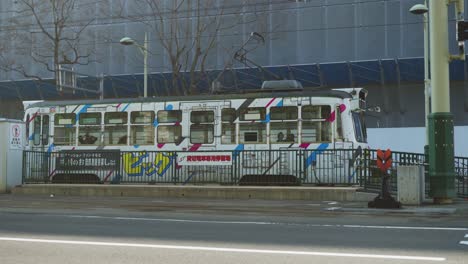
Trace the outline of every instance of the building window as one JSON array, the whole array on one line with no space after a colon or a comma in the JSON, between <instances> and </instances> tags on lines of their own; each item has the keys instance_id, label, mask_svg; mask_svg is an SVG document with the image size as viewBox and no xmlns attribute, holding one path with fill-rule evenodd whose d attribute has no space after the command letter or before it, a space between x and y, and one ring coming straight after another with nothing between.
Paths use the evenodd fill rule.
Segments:
<instances>
[{"instance_id":1,"label":"building window","mask_svg":"<svg viewBox=\"0 0 468 264\"><path fill-rule=\"evenodd\" d=\"M99 145L101 142L101 122L102 120L101 113L83 113L79 115L79 124L78 141L79 145Z\"/></svg>"},{"instance_id":2,"label":"building window","mask_svg":"<svg viewBox=\"0 0 468 264\"><path fill-rule=\"evenodd\" d=\"M145 111L143 112L131 112L131 123L130 140L131 144L136 145L150 145L154 144L154 118L155 114L151 111Z\"/></svg>"},{"instance_id":3,"label":"building window","mask_svg":"<svg viewBox=\"0 0 468 264\"><path fill-rule=\"evenodd\" d=\"M104 116L104 145L127 145L128 135L127 127L128 121L128 112L107 112Z\"/></svg>"},{"instance_id":4,"label":"building window","mask_svg":"<svg viewBox=\"0 0 468 264\"><path fill-rule=\"evenodd\" d=\"M159 125L157 129L157 139L158 143L174 143L178 144L181 142L182 138L182 127L173 125L174 126L166 125Z\"/></svg>"},{"instance_id":5,"label":"building window","mask_svg":"<svg viewBox=\"0 0 468 264\"><path fill-rule=\"evenodd\" d=\"M181 122L182 120L182 111L180 110L162 110L157 112L157 118L159 123L174 123Z\"/></svg>"},{"instance_id":6,"label":"building window","mask_svg":"<svg viewBox=\"0 0 468 264\"><path fill-rule=\"evenodd\" d=\"M68 113L64 114L55 114L54 125L54 145L75 145L76 133L75 122L76 124L76 115L73 113Z\"/></svg>"}]
</instances>

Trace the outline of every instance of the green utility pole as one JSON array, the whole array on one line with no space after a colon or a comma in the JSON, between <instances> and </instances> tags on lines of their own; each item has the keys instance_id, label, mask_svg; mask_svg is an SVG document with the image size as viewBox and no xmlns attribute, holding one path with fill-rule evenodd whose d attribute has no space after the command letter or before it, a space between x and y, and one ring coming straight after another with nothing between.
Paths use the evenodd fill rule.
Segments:
<instances>
[{"instance_id":1,"label":"green utility pole","mask_svg":"<svg viewBox=\"0 0 468 264\"><path fill-rule=\"evenodd\" d=\"M454 149L454 125L453 121L454 117L450 111L449 80L449 63L451 59L448 45L449 41L448 36L448 4L455 1L445 0L431 0L429 8L430 26L430 61L432 96L432 112L429 116L429 165L430 195L434 200L435 203L451 203L455 195Z\"/></svg>"}]
</instances>

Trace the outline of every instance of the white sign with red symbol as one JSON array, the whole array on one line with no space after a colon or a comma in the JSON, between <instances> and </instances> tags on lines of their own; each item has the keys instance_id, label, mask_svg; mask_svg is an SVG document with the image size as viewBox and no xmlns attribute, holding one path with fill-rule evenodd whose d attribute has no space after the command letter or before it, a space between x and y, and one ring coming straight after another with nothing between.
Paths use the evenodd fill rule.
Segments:
<instances>
[{"instance_id":1,"label":"white sign with red symbol","mask_svg":"<svg viewBox=\"0 0 468 264\"><path fill-rule=\"evenodd\" d=\"M228 165L232 165L232 152L201 152L197 153L191 152L187 153L179 152L177 155L177 164L183 166L211 166Z\"/></svg>"},{"instance_id":2,"label":"white sign with red symbol","mask_svg":"<svg viewBox=\"0 0 468 264\"><path fill-rule=\"evenodd\" d=\"M10 145L10 149L21 149L23 148L22 131L21 126L18 124L11 124L10 127L10 135L9 139Z\"/></svg>"}]
</instances>

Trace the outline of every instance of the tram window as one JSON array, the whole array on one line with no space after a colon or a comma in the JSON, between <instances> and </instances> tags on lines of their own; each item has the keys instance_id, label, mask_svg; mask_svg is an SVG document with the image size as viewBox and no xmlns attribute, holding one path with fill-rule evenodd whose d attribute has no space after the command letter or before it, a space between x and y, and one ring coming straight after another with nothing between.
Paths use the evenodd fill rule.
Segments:
<instances>
[{"instance_id":1,"label":"tram window","mask_svg":"<svg viewBox=\"0 0 468 264\"><path fill-rule=\"evenodd\" d=\"M99 113L83 113L79 115L79 124L82 125L100 125L101 123L101 114Z\"/></svg>"},{"instance_id":2,"label":"tram window","mask_svg":"<svg viewBox=\"0 0 468 264\"><path fill-rule=\"evenodd\" d=\"M163 111L158 111L157 116L158 122L161 123L172 123L181 122L182 120L182 111L180 110L161 110Z\"/></svg>"},{"instance_id":3,"label":"tram window","mask_svg":"<svg viewBox=\"0 0 468 264\"><path fill-rule=\"evenodd\" d=\"M102 118L101 113L82 113L79 117L79 124L78 143L81 145L99 145L101 141L101 122Z\"/></svg>"},{"instance_id":4,"label":"tram window","mask_svg":"<svg viewBox=\"0 0 468 264\"><path fill-rule=\"evenodd\" d=\"M236 110L233 108L226 108L222 109L222 122L234 122L237 117L236 114Z\"/></svg>"},{"instance_id":5,"label":"tram window","mask_svg":"<svg viewBox=\"0 0 468 264\"><path fill-rule=\"evenodd\" d=\"M298 133L297 122L279 122L273 123L273 121L270 125L270 133L271 137L270 141L273 143L293 143L297 142L297 138Z\"/></svg>"},{"instance_id":6,"label":"tram window","mask_svg":"<svg viewBox=\"0 0 468 264\"><path fill-rule=\"evenodd\" d=\"M248 108L241 111L240 118L241 121L248 121L261 120L265 120L265 116L266 110L265 108L261 108L258 107L254 108Z\"/></svg>"},{"instance_id":7,"label":"tram window","mask_svg":"<svg viewBox=\"0 0 468 264\"><path fill-rule=\"evenodd\" d=\"M128 134L127 133L127 126L128 116L127 112L109 112L105 114L104 119L105 123L104 132L104 145L127 145Z\"/></svg>"},{"instance_id":8,"label":"tram window","mask_svg":"<svg viewBox=\"0 0 468 264\"><path fill-rule=\"evenodd\" d=\"M105 113L105 124L127 124L128 117L127 112L109 112Z\"/></svg>"},{"instance_id":9,"label":"tram window","mask_svg":"<svg viewBox=\"0 0 468 264\"><path fill-rule=\"evenodd\" d=\"M195 124L190 126L190 140L192 144L210 144L214 142L214 125L210 124Z\"/></svg>"},{"instance_id":10,"label":"tram window","mask_svg":"<svg viewBox=\"0 0 468 264\"><path fill-rule=\"evenodd\" d=\"M158 143L174 143L178 144L181 141L182 137L182 128L183 127L179 126L159 125L157 131L157 139Z\"/></svg>"},{"instance_id":11,"label":"tram window","mask_svg":"<svg viewBox=\"0 0 468 264\"><path fill-rule=\"evenodd\" d=\"M76 115L73 113L69 113L65 114L55 114L54 138L54 145L75 145L76 133L76 129L74 125L76 121Z\"/></svg>"},{"instance_id":12,"label":"tram window","mask_svg":"<svg viewBox=\"0 0 468 264\"><path fill-rule=\"evenodd\" d=\"M210 123L214 122L214 112L212 111L192 111L191 114L191 122L194 123Z\"/></svg>"},{"instance_id":13,"label":"tram window","mask_svg":"<svg viewBox=\"0 0 468 264\"><path fill-rule=\"evenodd\" d=\"M34 145L38 145L40 144L41 130L41 120L40 116L36 116L35 120L34 118L33 131L33 141Z\"/></svg>"},{"instance_id":14,"label":"tram window","mask_svg":"<svg viewBox=\"0 0 468 264\"><path fill-rule=\"evenodd\" d=\"M266 125L262 123L260 124L242 123L244 124L240 124L240 138L239 136L240 143L266 143Z\"/></svg>"},{"instance_id":15,"label":"tram window","mask_svg":"<svg viewBox=\"0 0 468 264\"><path fill-rule=\"evenodd\" d=\"M136 145L150 145L154 144L154 126L152 125L132 125L130 139L131 137L131 144Z\"/></svg>"},{"instance_id":16,"label":"tram window","mask_svg":"<svg viewBox=\"0 0 468 264\"><path fill-rule=\"evenodd\" d=\"M30 121L30 116L31 115L27 114L25 122L26 122L26 145L29 145L30 127L30 124L29 119Z\"/></svg>"},{"instance_id":17,"label":"tram window","mask_svg":"<svg viewBox=\"0 0 468 264\"><path fill-rule=\"evenodd\" d=\"M234 122L235 121L237 117L236 110L233 108L226 108L222 109L221 117L222 121L221 143L224 144L235 144L236 142L236 126Z\"/></svg>"},{"instance_id":18,"label":"tram window","mask_svg":"<svg viewBox=\"0 0 468 264\"><path fill-rule=\"evenodd\" d=\"M131 123L134 124L150 124L154 122L154 112L150 111L146 111L142 112L131 112Z\"/></svg>"},{"instance_id":19,"label":"tram window","mask_svg":"<svg viewBox=\"0 0 468 264\"><path fill-rule=\"evenodd\" d=\"M154 144L154 128L153 124L154 120L154 112L150 111L143 112L131 112L131 124L132 122L131 129L130 138L131 144L136 145L150 145Z\"/></svg>"},{"instance_id":20,"label":"tram window","mask_svg":"<svg viewBox=\"0 0 468 264\"><path fill-rule=\"evenodd\" d=\"M42 145L48 145L49 141L49 117L48 115L44 115L43 117L42 115Z\"/></svg>"},{"instance_id":21,"label":"tram window","mask_svg":"<svg viewBox=\"0 0 468 264\"><path fill-rule=\"evenodd\" d=\"M327 142L331 142L331 123L329 122L324 121L322 122L302 122L302 143L308 143Z\"/></svg>"},{"instance_id":22,"label":"tram window","mask_svg":"<svg viewBox=\"0 0 468 264\"><path fill-rule=\"evenodd\" d=\"M236 142L236 127L234 123L223 123L222 126L222 130L221 143L224 144L235 144Z\"/></svg>"},{"instance_id":23,"label":"tram window","mask_svg":"<svg viewBox=\"0 0 468 264\"><path fill-rule=\"evenodd\" d=\"M331 111L331 107L327 105L315 106L317 105L308 105L302 107L302 119L304 120L317 119L328 119L330 115Z\"/></svg>"},{"instance_id":24,"label":"tram window","mask_svg":"<svg viewBox=\"0 0 468 264\"><path fill-rule=\"evenodd\" d=\"M287 106L285 107L272 107L270 108L270 112L271 120L296 120L298 117L298 108L294 106Z\"/></svg>"},{"instance_id":25,"label":"tram window","mask_svg":"<svg viewBox=\"0 0 468 264\"><path fill-rule=\"evenodd\" d=\"M67 114L56 114L55 117L55 125L74 125L76 121L75 122L76 115L73 113L69 113Z\"/></svg>"},{"instance_id":26,"label":"tram window","mask_svg":"<svg viewBox=\"0 0 468 264\"><path fill-rule=\"evenodd\" d=\"M336 139L339 140L343 140L344 138L343 134L342 121L342 115L340 109L340 107L337 107L335 111L336 113Z\"/></svg>"},{"instance_id":27,"label":"tram window","mask_svg":"<svg viewBox=\"0 0 468 264\"><path fill-rule=\"evenodd\" d=\"M356 136L356 140L359 142L363 142L363 143L367 142L367 136L366 129L362 113L353 112L352 114L354 123L355 132Z\"/></svg>"}]
</instances>

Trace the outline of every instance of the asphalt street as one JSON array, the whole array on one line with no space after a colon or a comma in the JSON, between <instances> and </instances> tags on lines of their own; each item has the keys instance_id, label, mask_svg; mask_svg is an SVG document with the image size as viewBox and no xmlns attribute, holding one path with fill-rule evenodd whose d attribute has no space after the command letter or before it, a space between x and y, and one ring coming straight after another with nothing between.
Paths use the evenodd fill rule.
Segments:
<instances>
[{"instance_id":1,"label":"asphalt street","mask_svg":"<svg viewBox=\"0 0 468 264\"><path fill-rule=\"evenodd\" d=\"M333 201L311 202L219 201L204 201L137 199L127 198L123 199L66 197L19 197L5 195L0 197L0 251L1 263L196 263L434 263L468 263L468 246L460 242L468 240L468 222L465 215L455 214L395 214L370 212L362 213L327 210L338 207L356 207L356 204L341 204Z\"/></svg>"}]
</instances>

